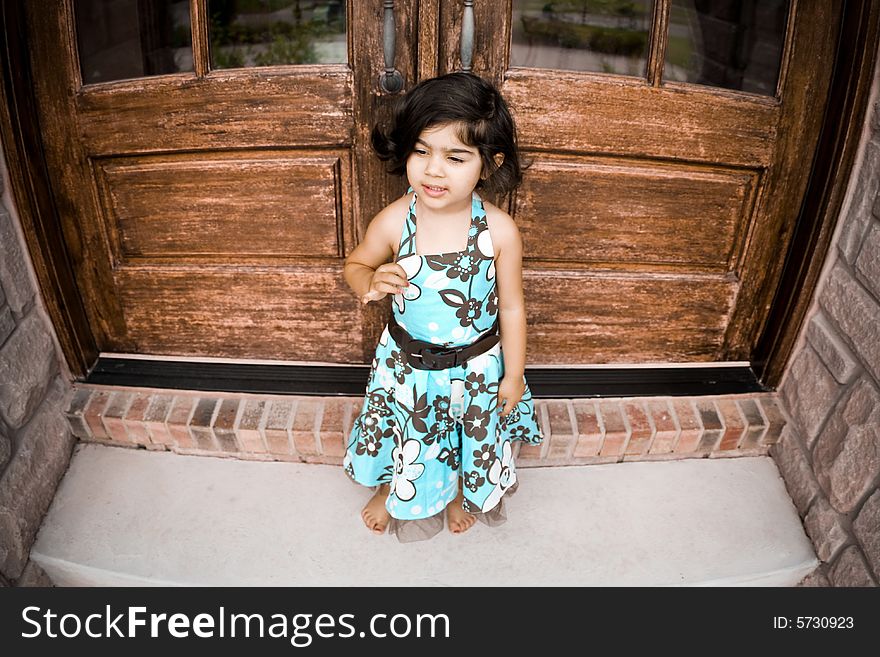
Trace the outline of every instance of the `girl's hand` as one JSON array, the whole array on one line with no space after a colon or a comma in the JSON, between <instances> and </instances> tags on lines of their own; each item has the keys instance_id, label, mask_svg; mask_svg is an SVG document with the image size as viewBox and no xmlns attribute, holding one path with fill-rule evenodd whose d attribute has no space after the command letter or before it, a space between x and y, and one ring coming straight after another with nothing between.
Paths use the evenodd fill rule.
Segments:
<instances>
[{"instance_id":1,"label":"girl's hand","mask_svg":"<svg viewBox=\"0 0 880 657\"><path fill-rule=\"evenodd\" d=\"M386 263L379 266L372 275L370 285L368 292L361 296L361 302L364 304L381 299L388 294L396 294L409 285L406 272L399 264L393 263Z\"/></svg>"},{"instance_id":2,"label":"girl's hand","mask_svg":"<svg viewBox=\"0 0 880 657\"><path fill-rule=\"evenodd\" d=\"M499 383L498 394L498 405L499 413L503 416L507 416L513 409L521 399L525 391L525 384L524 377L504 376Z\"/></svg>"}]
</instances>

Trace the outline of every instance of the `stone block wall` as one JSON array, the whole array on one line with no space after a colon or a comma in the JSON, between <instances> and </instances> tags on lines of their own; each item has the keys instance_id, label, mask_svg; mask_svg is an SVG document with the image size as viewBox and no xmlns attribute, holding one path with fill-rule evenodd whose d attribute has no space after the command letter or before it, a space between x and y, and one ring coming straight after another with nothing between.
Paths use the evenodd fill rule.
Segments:
<instances>
[{"instance_id":1,"label":"stone block wall","mask_svg":"<svg viewBox=\"0 0 880 657\"><path fill-rule=\"evenodd\" d=\"M822 563L804 584L823 586L875 586L880 584L880 381L880 99L880 69L878 65L860 150L845 202L819 284L798 343L778 391L780 402L790 419L770 453L775 460Z\"/></svg>"},{"instance_id":2,"label":"stone block wall","mask_svg":"<svg viewBox=\"0 0 880 657\"><path fill-rule=\"evenodd\" d=\"M68 371L50 321L43 308L9 188L6 168L0 152L0 585L52 585L39 567L29 561L30 548L60 480L68 465L75 440L63 414L72 393L72 376Z\"/></svg>"}]
</instances>

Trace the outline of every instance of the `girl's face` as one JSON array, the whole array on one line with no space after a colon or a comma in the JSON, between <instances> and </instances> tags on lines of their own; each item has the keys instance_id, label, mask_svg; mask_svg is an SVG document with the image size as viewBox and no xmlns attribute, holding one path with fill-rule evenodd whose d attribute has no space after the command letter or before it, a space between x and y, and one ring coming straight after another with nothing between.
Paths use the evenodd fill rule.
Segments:
<instances>
[{"instance_id":1,"label":"girl's face","mask_svg":"<svg viewBox=\"0 0 880 657\"><path fill-rule=\"evenodd\" d=\"M463 143L458 136L458 125L451 123L429 128L423 131L416 143L414 150L408 158L406 167L408 180L424 206L433 210L448 212L460 211L470 207L472 193L480 179L483 165L477 148Z\"/></svg>"}]
</instances>

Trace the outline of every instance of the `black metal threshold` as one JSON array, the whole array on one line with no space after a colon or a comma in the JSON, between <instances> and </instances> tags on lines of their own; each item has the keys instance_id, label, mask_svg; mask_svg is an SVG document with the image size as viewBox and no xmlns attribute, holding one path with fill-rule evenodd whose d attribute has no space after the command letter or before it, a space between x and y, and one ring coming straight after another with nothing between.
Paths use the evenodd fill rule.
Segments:
<instances>
[{"instance_id":1,"label":"black metal threshold","mask_svg":"<svg viewBox=\"0 0 880 657\"><path fill-rule=\"evenodd\" d=\"M223 392L328 396L360 396L364 394L369 371L369 365L348 366L316 365L257 364L155 360L113 357L100 357L84 382L101 385ZM586 398L654 396L687 396L737 394L769 391L758 380L752 368L747 366L691 366L687 367L552 368L526 367L526 378L534 398Z\"/></svg>"}]
</instances>

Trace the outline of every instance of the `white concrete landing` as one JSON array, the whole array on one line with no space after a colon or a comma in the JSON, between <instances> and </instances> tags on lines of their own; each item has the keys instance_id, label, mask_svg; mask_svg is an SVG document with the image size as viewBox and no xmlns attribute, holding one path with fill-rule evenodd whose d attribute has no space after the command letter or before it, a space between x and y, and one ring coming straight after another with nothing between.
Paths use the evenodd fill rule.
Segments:
<instances>
[{"instance_id":1,"label":"white concrete landing","mask_svg":"<svg viewBox=\"0 0 880 657\"><path fill-rule=\"evenodd\" d=\"M563 585L594 586L795 585L819 563L773 462L767 457L640 462L574 467L520 468L520 489L507 500L508 523L494 529L479 523L462 536L445 532L428 542L401 544L392 535L374 536L363 525L358 513L372 492L351 482L339 466L253 462L82 444L77 449L30 555L58 585L452 585Z\"/></svg>"}]
</instances>

